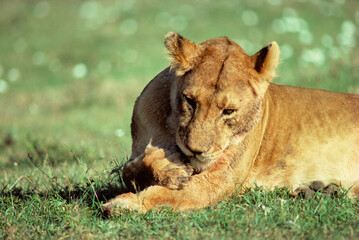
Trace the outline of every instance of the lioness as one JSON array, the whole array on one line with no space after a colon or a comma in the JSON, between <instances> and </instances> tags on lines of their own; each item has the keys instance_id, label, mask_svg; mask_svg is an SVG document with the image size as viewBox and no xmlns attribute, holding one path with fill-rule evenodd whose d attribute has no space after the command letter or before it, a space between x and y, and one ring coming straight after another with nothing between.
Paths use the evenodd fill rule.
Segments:
<instances>
[{"instance_id":1,"label":"lioness","mask_svg":"<svg viewBox=\"0 0 359 240\"><path fill-rule=\"evenodd\" d=\"M276 42L272 42L253 56L248 56L240 46L226 37L222 37L208 40L198 45L175 33L169 33L165 39L165 45L172 60L171 67L162 71L147 85L137 100L134 108L131 127L133 141L131 158L123 170L123 178L127 186L135 186L137 193L127 193L120 195L103 205L104 212L111 213L120 208L136 209L143 212L154 207L165 205L181 210L201 208L216 203L239 189L240 193L256 184L270 189L276 186L286 186L294 190L293 194L303 193L307 189L330 191L334 186L350 188L350 196L359 196L359 96L347 94L277 85L269 83L275 74L280 52Z\"/></svg>"}]
</instances>

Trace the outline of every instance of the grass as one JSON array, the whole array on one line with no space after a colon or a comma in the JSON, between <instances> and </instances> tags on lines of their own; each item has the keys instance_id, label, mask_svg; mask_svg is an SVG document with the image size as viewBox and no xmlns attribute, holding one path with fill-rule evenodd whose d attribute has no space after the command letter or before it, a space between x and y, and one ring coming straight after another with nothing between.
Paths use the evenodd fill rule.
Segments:
<instances>
[{"instance_id":1,"label":"grass","mask_svg":"<svg viewBox=\"0 0 359 240\"><path fill-rule=\"evenodd\" d=\"M3 220L0 226L5 230L2 237L17 238L23 236L34 238L95 238L100 236L104 239L111 238L154 238L199 239L208 238L217 239L240 238L270 238L274 239L293 238L320 238L324 237L344 239L350 238L355 239L359 236L358 230L358 211L359 203L348 199L343 193L337 198L333 199L317 194L316 199L300 200L291 198L286 189L277 189L273 191L269 191L259 188L251 190L241 197L234 196L216 206L198 211L179 213L166 208L158 210L153 210L141 215L129 211L125 211L119 215L104 218L101 214L98 201L97 196L104 193L109 193L110 188L102 179L94 179L71 187L53 186L46 190L40 192L36 189L30 189L24 192L22 188L15 188L2 194L1 209Z\"/></svg>"},{"instance_id":2,"label":"grass","mask_svg":"<svg viewBox=\"0 0 359 240\"><path fill-rule=\"evenodd\" d=\"M344 192L334 199L324 197L319 194L312 200L291 199L286 188L269 191L260 188L254 189L241 196L234 195L217 205L198 211L179 213L168 209L152 210L142 215L127 211L117 216L106 218L102 216L100 204L124 190L116 174L109 174L129 158L131 144L129 125L134 101L149 80L168 65L163 46L163 36L170 31L176 31L197 42L210 38L225 35L239 42L249 54L253 54L269 41L276 40L282 48L282 60L275 83L353 93L359 93L359 50L358 45L359 3L353 0L317 1L294 0L288 1L269 0L233 1L138 1L132 0L108 1L14 1L0 1L0 9L5 9L0 16L0 238L10 239L35 238L73 239L114 238L198 239L203 238L219 239L232 238L357 239L359 235L359 202L346 197Z\"/></svg>"}]
</instances>

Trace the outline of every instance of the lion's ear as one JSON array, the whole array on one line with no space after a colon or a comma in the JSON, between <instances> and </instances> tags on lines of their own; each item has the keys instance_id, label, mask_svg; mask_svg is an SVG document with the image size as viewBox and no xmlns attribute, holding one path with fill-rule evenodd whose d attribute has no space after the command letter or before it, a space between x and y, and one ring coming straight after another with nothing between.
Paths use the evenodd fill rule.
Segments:
<instances>
[{"instance_id":1,"label":"lion's ear","mask_svg":"<svg viewBox=\"0 0 359 240\"><path fill-rule=\"evenodd\" d=\"M275 70L277 66L278 65L280 52L279 47L277 43L273 41L268 44L268 45L252 56L251 57L254 69L258 72L261 78L267 81L271 81L271 80L275 75Z\"/></svg>"},{"instance_id":2,"label":"lion's ear","mask_svg":"<svg viewBox=\"0 0 359 240\"><path fill-rule=\"evenodd\" d=\"M168 53L171 57L172 64L171 65L171 69L175 69L177 76L181 76L190 70L200 61L200 57L203 50L203 48L201 45L197 45L178 34L173 32L171 32L166 35L164 43Z\"/></svg>"}]
</instances>

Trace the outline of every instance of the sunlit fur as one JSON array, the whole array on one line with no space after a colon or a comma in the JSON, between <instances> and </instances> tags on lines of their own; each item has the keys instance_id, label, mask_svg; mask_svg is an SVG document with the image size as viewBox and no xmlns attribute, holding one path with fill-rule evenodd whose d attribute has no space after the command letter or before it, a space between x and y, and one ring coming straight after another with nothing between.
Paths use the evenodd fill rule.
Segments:
<instances>
[{"instance_id":1,"label":"sunlit fur","mask_svg":"<svg viewBox=\"0 0 359 240\"><path fill-rule=\"evenodd\" d=\"M121 207L143 211L162 205L166 205L183 210L203 207L216 203L235 191L242 192L247 188L257 185L266 187L270 189L276 186L286 186L294 189L314 181L350 188L349 196L359 196L359 96L355 95L277 85L270 83L275 74L280 52L277 44L273 41L253 56L247 55L239 45L225 37L208 40L200 44L196 44L175 33L169 33L165 40L165 46L171 58L171 66L160 73L147 85L135 103L131 127L133 142L131 159L124 167L123 176L127 185L137 185L138 194L128 193L120 195L103 206L106 211Z\"/></svg>"}]
</instances>

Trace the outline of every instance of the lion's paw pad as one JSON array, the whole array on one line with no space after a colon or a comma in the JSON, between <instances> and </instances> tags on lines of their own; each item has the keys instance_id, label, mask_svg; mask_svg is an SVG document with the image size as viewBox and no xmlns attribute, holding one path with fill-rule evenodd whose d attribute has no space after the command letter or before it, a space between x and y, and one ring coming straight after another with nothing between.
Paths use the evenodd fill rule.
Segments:
<instances>
[{"instance_id":1,"label":"lion's paw pad","mask_svg":"<svg viewBox=\"0 0 359 240\"><path fill-rule=\"evenodd\" d=\"M320 192L325 196L329 196L333 197L337 196L339 189L335 184L330 184L326 186L321 182L319 181L313 181L308 185L301 187L297 188L292 195L295 197L297 197L305 199L310 199L314 197L315 196L315 192Z\"/></svg>"}]
</instances>

